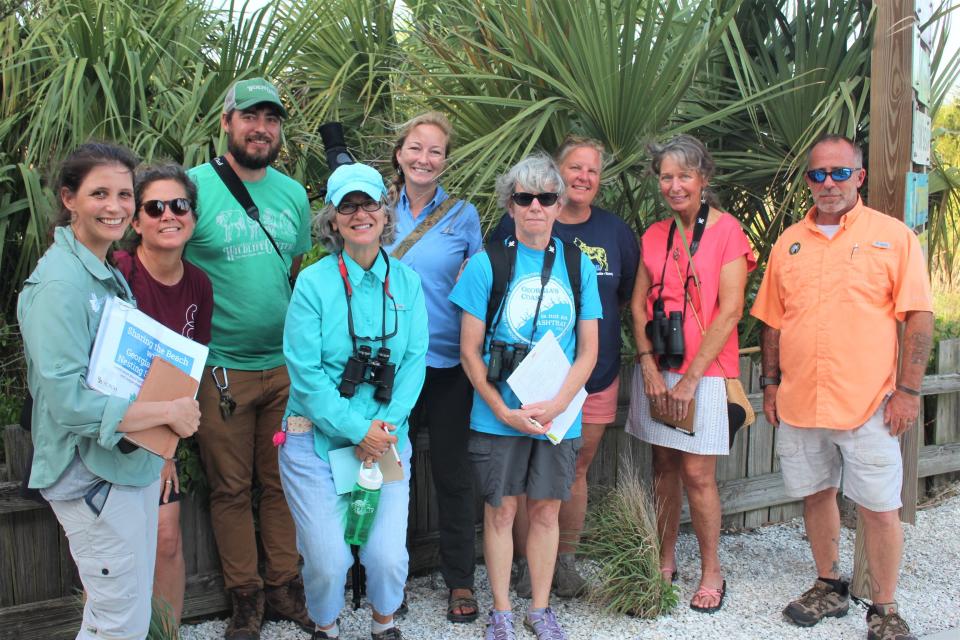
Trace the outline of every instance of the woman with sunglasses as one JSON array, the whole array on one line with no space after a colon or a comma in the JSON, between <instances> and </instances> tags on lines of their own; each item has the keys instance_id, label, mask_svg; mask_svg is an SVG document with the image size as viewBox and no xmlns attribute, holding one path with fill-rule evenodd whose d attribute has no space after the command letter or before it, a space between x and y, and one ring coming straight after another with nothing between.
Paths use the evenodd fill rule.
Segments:
<instances>
[{"instance_id":1,"label":"woman with sunglasses","mask_svg":"<svg viewBox=\"0 0 960 640\"><path fill-rule=\"evenodd\" d=\"M196 186L179 165L168 164L140 170L136 176L134 194L136 207L131 223L135 233L129 250L113 252L114 262L131 287L140 310L170 329L203 344L209 344L213 303L212 285L205 273L182 258L185 244L191 237L196 223L195 203L197 196ZM167 607L173 625L179 625L184 599L185 573L180 522L180 485L176 464L168 459L161 470L161 488L154 591L155 598Z\"/></svg>"},{"instance_id":2,"label":"woman with sunglasses","mask_svg":"<svg viewBox=\"0 0 960 640\"><path fill-rule=\"evenodd\" d=\"M367 542L360 547L359 557L366 571L367 596L373 609L372 634L373 640L401 640L393 615L402 604L408 565L406 544L411 450L407 420L422 388L429 337L426 310L419 275L382 249L394 238L395 213L386 203L386 190L380 173L363 163L338 166L327 181L327 204L316 220L317 231L330 254L300 273L287 313L284 332L284 351L291 382L279 460L283 488L296 526L298 550L305 560L302 570L308 613L316 625L313 639L339 638L338 617L344 603L345 577L354 560L344 536L349 493L337 495L330 452L350 447L363 464L398 464L392 454L397 453L404 478L383 484Z\"/></svg>"},{"instance_id":3,"label":"woman with sunglasses","mask_svg":"<svg viewBox=\"0 0 960 640\"><path fill-rule=\"evenodd\" d=\"M475 391L471 417L470 455L484 503L484 553L494 602L486 632L486 640L515 638L509 590L514 544L511 532L521 496L525 496L529 527L526 550L532 581L532 601L524 620L540 640L565 640L566 636L548 602L560 531L558 520L561 501L569 499L581 437L580 412L557 445L545 437L554 419L565 411L589 378L597 359L597 321L602 315L595 268L583 253L575 263L579 268L579 295L575 295L567 260L569 247L551 234L561 207L566 184L552 158L539 154L524 158L496 181L497 200L515 221L515 236L498 245L493 243L468 262L449 299L461 308L461 361ZM505 381L510 371L499 371L490 353L503 350L503 361L516 359L517 348L533 349L551 331L572 366L553 398L523 406ZM498 273L507 273L503 295L488 326L487 322L493 283ZM494 271L491 255L501 265L500 254L511 267L506 272Z\"/></svg>"},{"instance_id":4,"label":"woman with sunglasses","mask_svg":"<svg viewBox=\"0 0 960 640\"><path fill-rule=\"evenodd\" d=\"M726 590L718 556L721 510L715 475L716 455L727 455L730 446L724 378L739 376L737 324L742 314L747 273L756 266L754 255L737 219L719 209L707 187L716 167L711 156L701 142L688 135L679 135L660 145L650 145L652 173L657 176L660 192L672 215L650 226L642 237L642 258L631 303L637 352L627 432L653 445L654 490L661 547L660 567L664 580L675 580L677 568L675 553L680 517L682 488L686 489L701 559L699 586L690 603L691 610L711 613L721 608ZM683 349L660 348L668 320L647 323L673 314L672 321L682 323ZM670 427L652 417L652 413L677 424L693 411L692 435Z\"/></svg>"},{"instance_id":5,"label":"woman with sunglasses","mask_svg":"<svg viewBox=\"0 0 960 640\"><path fill-rule=\"evenodd\" d=\"M474 206L447 193L438 182L446 167L453 129L447 117L436 111L418 115L402 126L394 148L393 163L396 174L390 189L390 199L395 205L397 219L395 240L384 248L421 276L429 320L430 344L426 357L427 369L423 389L410 417L412 439L416 443L416 434L426 432L429 436L430 467L437 500L439 527L439 554L440 570L448 591L446 614L448 620L455 623L471 623L478 617L478 605L473 592L474 585L476 521L472 478L462 470L470 464L467 450L472 389L459 361L460 321L458 309L447 299L465 261L482 248L479 216Z\"/></svg>"},{"instance_id":6,"label":"woman with sunglasses","mask_svg":"<svg viewBox=\"0 0 960 640\"><path fill-rule=\"evenodd\" d=\"M635 232L617 215L593 204L599 192L605 149L601 141L569 134L555 153L555 159L567 187L563 204L553 228L554 235L579 247L587 256L596 269L598 287L603 309L603 317L599 322L599 346L597 363L585 386L589 394L583 406L582 446L577 457L576 473L570 499L561 506L559 517L561 536L553 584L556 596L573 597L581 593L586 583L575 567L575 553L583 527L587 506L587 473L607 427L616 418L621 360L621 311L630 301L639 258L639 248ZM527 531L525 512L521 501L515 534L518 558L515 585L519 597L530 597L531 591L529 568L524 553ZM490 236L491 241L500 240L514 233L514 219L507 214Z\"/></svg>"},{"instance_id":7,"label":"woman with sunglasses","mask_svg":"<svg viewBox=\"0 0 960 640\"><path fill-rule=\"evenodd\" d=\"M104 395L89 388L84 381L105 301L112 296L131 302L134 298L124 278L106 259L111 246L122 237L135 211L133 172L137 161L128 149L104 143L86 143L62 162L57 193L62 206L52 243L25 284L18 301L18 319L23 337L29 387L34 400L32 413L33 463L29 486L40 489L64 529L86 594L82 625L77 638L146 637L151 616L151 590L155 564L161 459L141 449L123 454L117 446L124 434L167 424L183 438L196 432L200 416L197 402L192 397L162 402L145 402Z\"/></svg>"}]
</instances>

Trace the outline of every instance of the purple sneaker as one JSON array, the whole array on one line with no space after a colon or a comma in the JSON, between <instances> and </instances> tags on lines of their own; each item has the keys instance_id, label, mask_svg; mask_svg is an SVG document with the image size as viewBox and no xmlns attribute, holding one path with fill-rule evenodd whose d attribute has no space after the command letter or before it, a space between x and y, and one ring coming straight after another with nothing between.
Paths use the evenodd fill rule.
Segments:
<instances>
[{"instance_id":1,"label":"purple sneaker","mask_svg":"<svg viewBox=\"0 0 960 640\"><path fill-rule=\"evenodd\" d=\"M557 621L556 617L551 608L547 607L537 614L529 610L525 616L524 625L536 634L538 640L567 640L567 636Z\"/></svg>"},{"instance_id":2,"label":"purple sneaker","mask_svg":"<svg viewBox=\"0 0 960 640\"><path fill-rule=\"evenodd\" d=\"M498 611L490 611L490 619L486 628L485 640L516 640L513 616L511 611L502 612Z\"/></svg>"}]
</instances>

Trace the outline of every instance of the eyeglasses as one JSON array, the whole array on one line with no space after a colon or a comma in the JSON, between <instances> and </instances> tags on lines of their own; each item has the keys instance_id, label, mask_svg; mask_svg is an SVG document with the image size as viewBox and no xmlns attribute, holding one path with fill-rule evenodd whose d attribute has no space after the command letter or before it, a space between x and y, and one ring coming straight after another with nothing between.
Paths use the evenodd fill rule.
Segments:
<instances>
[{"instance_id":1,"label":"eyeglasses","mask_svg":"<svg viewBox=\"0 0 960 640\"><path fill-rule=\"evenodd\" d=\"M817 184L821 184L825 181L828 174L834 182L842 182L850 179L855 171L860 171L862 168L837 167L830 170L822 169L814 169L806 172L806 176L813 182Z\"/></svg>"},{"instance_id":2,"label":"eyeglasses","mask_svg":"<svg viewBox=\"0 0 960 640\"><path fill-rule=\"evenodd\" d=\"M347 216L355 214L360 209L370 213L378 211L382 208L382 203L379 201L369 200L360 204L352 202L343 202L337 207L337 211L339 214Z\"/></svg>"},{"instance_id":3,"label":"eyeglasses","mask_svg":"<svg viewBox=\"0 0 960 640\"><path fill-rule=\"evenodd\" d=\"M188 198L176 198L169 200L149 200L142 203L142 209L145 214L152 218L160 218L163 214L168 206L172 213L177 216L183 216L192 213L192 204Z\"/></svg>"},{"instance_id":4,"label":"eyeglasses","mask_svg":"<svg viewBox=\"0 0 960 640\"><path fill-rule=\"evenodd\" d=\"M518 206L527 207L531 205L535 198L542 206L552 206L558 201L559 193L542 193L536 194L525 192L514 192L510 197L513 202Z\"/></svg>"}]
</instances>

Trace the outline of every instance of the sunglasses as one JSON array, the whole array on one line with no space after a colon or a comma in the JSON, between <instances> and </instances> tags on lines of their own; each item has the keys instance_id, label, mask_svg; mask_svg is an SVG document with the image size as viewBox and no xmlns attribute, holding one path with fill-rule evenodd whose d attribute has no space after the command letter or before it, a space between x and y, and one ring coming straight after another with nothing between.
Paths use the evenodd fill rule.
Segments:
<instances>
[{"instance_id":1,"label":"sunglasses","mask_svg":"<svg viewBox=\"0 0 960 640\"><path fill-rule=\"evenodd\" d=\"M850 179L854 172L860 170L860 168L838 167L830 170L822 169L814 169L806 172L806 176L813 182L817 184L822 184L828 175L835 182L842 182Z\"/></svg>"},{"instance_id":2,"label":"sunglasses","mask_svg":"<svg viewBox=\"0 0 960 640\"><path fill-rule=\"evenodd\" d=\"M169 200L150 200L143 202L142 207L143 212L152 218L160 218L168 206L175 216L183 216L192 213L192 203L186 198L176 198Z\"/></svg>"},{"instance_id":3,"label":"sunglasses","mask_svg":"<svg viewBox=\"0 0 960 640\"><path fill-rule=\"evenodd\" d=\"M363 211L371 213L378 211L382 208L382 203L379 201L369 200L360 204L352 202L345 202L340 204L336 209L339 214L347 216L355 214L359 209L363 209Z\"/></svg>"},{"instance_id":4,"label":"sunglasses","mask_svg":"<svg viewBox=\"0 0 960 640\"><path fill-rule=\"evenodd\" d=\"M547 192L536 194L525 192L515 192L511 195L511 199L516 205L524 207L530 206L535 198L539 202L541 206L553 206L558 200L560 194Z\"/></svg>"}]
</instances>

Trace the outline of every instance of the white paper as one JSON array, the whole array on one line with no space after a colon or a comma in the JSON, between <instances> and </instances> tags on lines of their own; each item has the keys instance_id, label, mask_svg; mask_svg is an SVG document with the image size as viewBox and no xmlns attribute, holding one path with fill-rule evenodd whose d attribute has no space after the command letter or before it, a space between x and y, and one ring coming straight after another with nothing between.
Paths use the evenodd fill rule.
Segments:
<instances>
[{"instance_id":1,"label":"white paper","mask_svg":"<svg viewBox=\"0 0 960 640\"><path fill-rule=\"evenodd\" d=\"M560 390L572 365L551 330L535 345L506 381L523 405L552 399ZM545 435L554 445L559 444L579 414L588 394L582 386L565 410L554 419L550 429Z\"/></svg>"},{"instance_id":2,"label":"white paper","mask_svg":"<svg viewBox=\"0 0 960 640\"><path fill-rule=\"evenodd\" d=\"M171 330L132 306L114 297L106 301L91 356L86 378L89 387L104 394L126 398L135 398L154 356L159 356L200 382L209 348Z\"/></svg>"}]
</instances>

